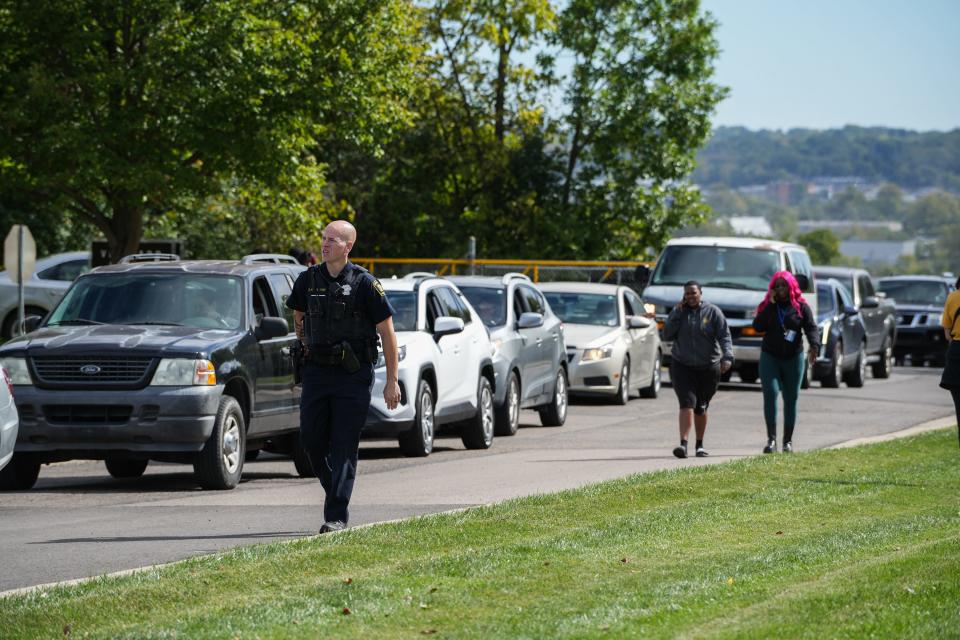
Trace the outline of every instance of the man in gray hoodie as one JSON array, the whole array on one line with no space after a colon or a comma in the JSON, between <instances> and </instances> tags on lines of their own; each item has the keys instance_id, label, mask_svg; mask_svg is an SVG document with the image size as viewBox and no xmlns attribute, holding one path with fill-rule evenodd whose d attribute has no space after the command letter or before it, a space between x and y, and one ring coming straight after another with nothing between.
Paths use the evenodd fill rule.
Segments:
<instances>
[{"instance_id":1,"label":"man in gray hoodie","mask_svg":"<svg viewBox=\"0 0 960 640\"><path fill-rule=\"evenodd\" d=\"M696 457L705 457L709 455L702 445L707 424L707 408L718 387L720 376L730 370L734 360L731 335L724 315L718 307L702 300L702 291L699 283L695 281L685 282L683 300L674 307L665 322L663 333L664 340L672 341L670 374L672 385L680 403L679 420L680 445L672 451L677 458L687 458L687 438L692 425L696 428Z\"/></svg>"}]
</instances>

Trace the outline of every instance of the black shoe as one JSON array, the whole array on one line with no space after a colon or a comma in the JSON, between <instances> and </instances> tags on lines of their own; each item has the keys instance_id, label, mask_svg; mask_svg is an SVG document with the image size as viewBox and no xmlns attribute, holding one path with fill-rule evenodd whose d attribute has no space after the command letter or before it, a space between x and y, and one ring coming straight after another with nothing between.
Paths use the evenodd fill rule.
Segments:
<instances>
[{"instance_id":1,"label":"black shoe","mask_svg":"<svg viewBox=\"0 0 960 640\"><path fill-rule=\"evenodd\" d=\"M763 453L770 454L776 452L776 439L769 439L766 446L763 449Z\"/></svg>"},{"instance_id":2,"label":"black shoe","mask_svg":"<svg viewBox=\"0 0 960 640\"><path fill-rule=\"evenodd\" d=\"M346 528L346 524L342 521L326 521L322 526L319 531L320 534L342 531Z\"/></svg>"},{"instance_id":3,"label":"black shoe","mask_svg":"<svg viewBox=\"0 0 960 640\"><path fill-rule=\"evenodd\" d=\"M696 457L708 457L709 455L707 451L702 447L700 447L696 449Z\"/></svg>"},{"instance_id":4,"label":"black shoe","mask_svg":"<svg viewBox=\"0 0 960 640\"><path fill-rule=\"evenodd\" d=\"M673 454L675 457L683 459L688 457L687 452L687 445L681 445L673 449Z\"/></svg>"},{"instance_id":5,"label":"black shoe","mask_svg":"<svg viewBox=\"0 0 960 640\"><path fill-rule=\"evenodd\" d=\"M782 451L785 453L793 453L792 442L788 441L783 443Z\"/></svg>"}]
</instances>

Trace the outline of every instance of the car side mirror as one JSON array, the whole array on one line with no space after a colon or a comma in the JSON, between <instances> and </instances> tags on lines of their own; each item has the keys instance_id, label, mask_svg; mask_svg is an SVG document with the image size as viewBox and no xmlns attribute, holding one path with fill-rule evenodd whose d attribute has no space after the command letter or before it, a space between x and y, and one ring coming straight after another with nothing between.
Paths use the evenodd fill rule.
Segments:
<instances>
[{"instance_id":1,"label":"car side mirror","mask_svg":"<svg viewBox=\"0 0 960 640\"><path fill-rule=\"evenodd\" d=\"M260 320L260 324L255 331L255 337L259 340L266 340L285 336L289 334L289 326L285 318L269 317L265 317Z\"/></svg>"},{"instance_id":2,"label":"car side mirror","mask_svg":"<svg viewBox=\"0 0 960 640\"><path fill-rule=\"evenodd\" d=\"M522 329L533 328L542 326L544 322L543 314L534 312L523 312L517 322L517 328Z\"/></svg>"},{"instance_id":3,"label":"car side mirror","mask_svg":"<svg viewBox=\"0 0 960 640\"><path fill-rule=\"evenodd\" d=\"M862 302L861 307L864 308L878 308L880 303L879 300L876 296L866 296Z\"/></svg>"},{"instance_id":4,"label":"car side mirror","mask_svg":"<svg viewBox=\"0 0 960 640\"><path fill-rule=\"evenodd\" d=\"M794 276L801 291L807 291L810 285L810 281L807 275L803 274L796 274Z\"/></svg>"},{"instance_id":5,"label":"car side mirror","mask_svg":"<svg viewBox=\"0 0 960 640\"><path fill-rule=\"evenodd\" d=\"M462 332L465 327L463 319L449 316L440 316L435 319L433 333L435 341L439 341L443 336Z\"/></svg>"},{"instance_id":6,"label":"car side mirror","mask_svg":"<svg viewBox=\"0 0 960 640\"><path fill-rule=\"evenodd\" d=\"M852 306L845 306L843 311L845 316L850 317L857 315L858 311L856 307Z\"/></svg>"},{"instance_id":7,"label":"car side mirror","mask_svg":"<svg viewBox=\"0 0 960 640\"><path fill-rule=\"evenodd\" d=\"M32 315L34 316L27 316L24 321L24 333L29 333L37 329L40 325L44 317L40 316Z\"/></svg>"},{"instance_id":8,"label":"car side mirror","mask_svg":"<svg viewBox=\"0 0 960 640\"><path fill-rule=\"evenodd\" d=\"M634 315L628 317L628 325L630 329L640 329L649 327L651 325L651 321L647 318L643 316Z\"/></svg>"},{"instance_id":9,"label":"car side mirror","mask_svg":"<svg viewBox=\"0 0 960 640\"><path fill-rule=\"evenodd\" d=\"M639 265L635 271L635 281L637 286L641 291L646 287L649 282L651 274L651 270L649 266L645 265Z\"/></svg>"}]
</instances>

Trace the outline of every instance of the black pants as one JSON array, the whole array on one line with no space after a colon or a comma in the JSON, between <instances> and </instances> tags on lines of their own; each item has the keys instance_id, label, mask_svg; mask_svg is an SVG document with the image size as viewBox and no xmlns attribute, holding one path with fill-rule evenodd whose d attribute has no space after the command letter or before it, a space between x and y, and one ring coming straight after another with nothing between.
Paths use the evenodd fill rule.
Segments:
<instances>
[{"instance_id":1,"label":"black pants","mask_svg":"<svg viewBox=\"0 0 960 640\"><path fill-rule=\"evenodd\" d=\"M673 387L681 409L693 409L695 414L700 415L706 413L710 401L717 390L720 378L720 364L700 369L686 366L672 358L670 367L671 383Z\"/></svg>"},{"instance_id":2,"label":"black pants","mask_svg":"<svg viewBox=\"0 0 960 640\"><path fill-rule=\"evenodd\" d=\"M356 475L360 435L365 422L370 402L373 379L373 368L370 364L362 365L358 372L349 375L341 367L321 366L306 364L303 369L303 387L300 418L301 438L315 472L325 491L324 520L348 522L348 508Z\"/></svg>"},{"instance_id":3,"label":"black pants","mask_svg":"<svg viewBox=\"0 0 960 640\"><path fill-rule=\"evenodd\" d=\"M953 399L957 416L958 426L958 437L960 437L960 341L952 340L949 345L946 354L946 361L945 366L940 383L941 387L950 391Z\"/></svg>"}]
</instances>

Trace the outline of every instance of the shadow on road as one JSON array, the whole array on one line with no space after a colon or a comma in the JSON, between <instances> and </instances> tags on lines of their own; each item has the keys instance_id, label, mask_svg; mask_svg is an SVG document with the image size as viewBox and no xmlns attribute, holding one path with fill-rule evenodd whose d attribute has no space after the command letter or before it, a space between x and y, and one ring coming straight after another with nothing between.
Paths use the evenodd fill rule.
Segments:
<instances>
[{"instance_id":1,"label":"shadow on road","mask_svg":"<svg viewBox=\"0 0 960 640\"><path fill-rule=\"evenodd\" d=\"M314 531L287 531L277 532L259 532L243 534L201 535L167 536L142 536L90 537L55 539L44 541L29 542L30 545L47 544L67 544L88 542L97 543L128 542L152 542L190 540L216 540L239 539L265 539L299 537L307 535L314 535Z\"/></svg>"}]
</instances>

